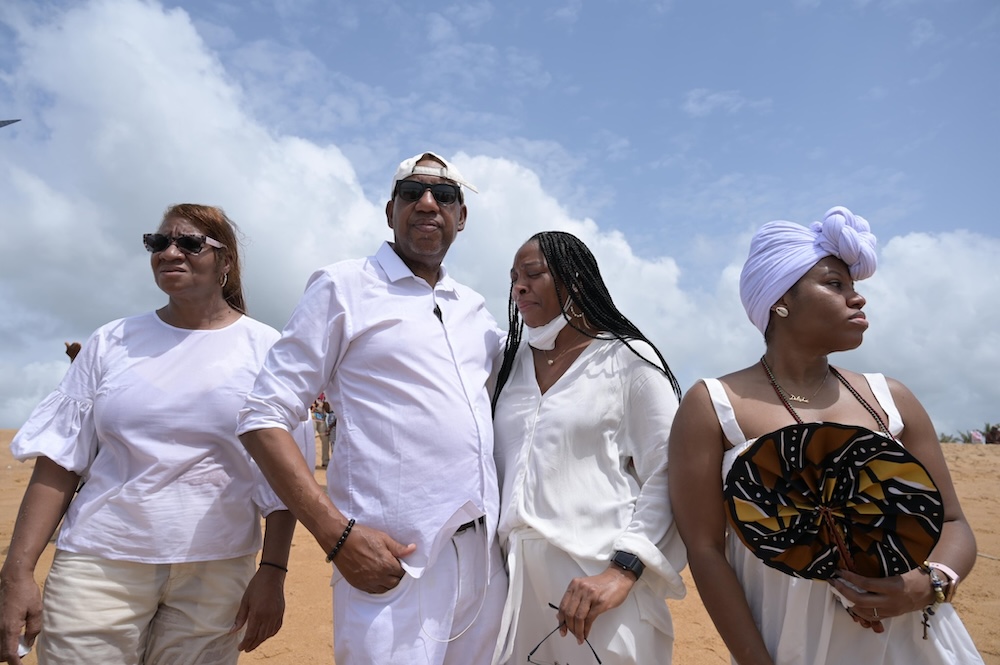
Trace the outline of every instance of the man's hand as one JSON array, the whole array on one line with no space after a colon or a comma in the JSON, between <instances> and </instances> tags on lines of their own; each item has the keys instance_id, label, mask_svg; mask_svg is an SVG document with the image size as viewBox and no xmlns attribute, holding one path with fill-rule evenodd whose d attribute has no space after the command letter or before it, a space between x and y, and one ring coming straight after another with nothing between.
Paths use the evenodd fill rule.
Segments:
<instances>
[{"instance_id":1,"label":"man's hand","mask_svg":"<svg viewBox=\"0 0 1000 665\"><path fill-rule=\"evenodd\" d=\"M356 523L333 561L348 583L362 591L374 594L384 593L396 587L405 573L398 560L411 554L416 550L416 544L402 545L383 532Z\"/></svg>"}]
</instances>

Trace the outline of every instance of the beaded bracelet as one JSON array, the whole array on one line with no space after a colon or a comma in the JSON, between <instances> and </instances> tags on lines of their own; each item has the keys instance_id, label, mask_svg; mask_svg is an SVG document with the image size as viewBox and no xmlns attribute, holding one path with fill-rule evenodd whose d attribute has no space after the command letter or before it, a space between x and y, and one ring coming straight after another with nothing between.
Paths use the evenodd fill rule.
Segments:
<instances>
[{"instance_id":1,"label":"beaded bracelet","mask_svg":"<svg viewBox=\"0 0 1000 665\"><path fill-rule=\"evenodd\" d=\"M344 531L339 540L326 557L326 562L331 563L344 544L352 529L355 523L355 518L350 518Z\"/></svg>"},{"instance_id":2,"label":"beaded bracelet","mask_svg":"<svg viewBox=\"0 0 1000 665\"><path fill-rule=\"evenodd\" d=\"M930 567L926 561L920 569L928 574L932 590L934 594L934 602L922 611L923 639L927 640L927 632L929 625L930 617L934 615L941 604L945 602L945 583L935 574L937 571Z\"/></svg>"},{"instance_id":3,"label":"beaded bracelet","mask_svg":"<svg viewBox=\"0 0 1000 665\"><path fill-rule=\"evenodd\" d=\"M262 560L258 566L267 566L279 569L285 573L289 573L287 567L274 563Z\"/></svg>"}]
</instances>

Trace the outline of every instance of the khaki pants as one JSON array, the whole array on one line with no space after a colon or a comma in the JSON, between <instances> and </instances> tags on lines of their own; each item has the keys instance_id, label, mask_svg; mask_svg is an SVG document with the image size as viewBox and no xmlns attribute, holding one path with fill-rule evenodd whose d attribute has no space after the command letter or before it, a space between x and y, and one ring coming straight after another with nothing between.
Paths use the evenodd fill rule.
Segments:
<instances>
[{"instance_id":1,"label":"khaki pants","mask_svg":"<svg viewBox=\"0 0 1000 665\"><path fill-rule=\"evenodd\" d=\"M237 662L239 633L230 633L244 591L254 572L255 555L217 561L173 564L150 564L118 561L58 550L44 587L42 626L38 645L38 665L78 665L82 663L112 663L124 665L233 665Z\"/></svg>"}]
</instances>

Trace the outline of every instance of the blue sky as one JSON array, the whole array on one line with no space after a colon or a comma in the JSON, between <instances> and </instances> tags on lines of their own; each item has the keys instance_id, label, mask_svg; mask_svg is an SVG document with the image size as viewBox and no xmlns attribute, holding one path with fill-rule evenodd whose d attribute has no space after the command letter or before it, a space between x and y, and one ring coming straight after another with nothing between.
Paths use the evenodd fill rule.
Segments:
<instances>
[{"instance_id":1,"label":"blue sky","mask_svg":"<svg viewBox=\"0 0 1000 665\"><path fill-rule=\"evenodd\" d=\"M907 383L924 402L939 430L950 432L1000 420L1000 236L991 212L1000 174L1000 6L990 0L859 0L512 2L146 2L123 0L42 3L10 0L0 6L0 117L23 120L0 130L0 312L0 427L17 427L66 370L62 341L82 340L102 322L162 306L139 240L172 202L191 201L222 205L244 230L249 303L254 316L281 328L312 269L334 260L371 254L389 234L382 213L392 172L400 159L429 148L453 158L482 192L469 199L469 224L448 258L451 271L484 294L498 320L506 316L507 271L518 245L535 231L557 228L577 233L594 249L619 306L656 341L684 385L751 364L763 348L740 306L735 282L753 229L774 218L809 223L837 204L868 218L880 242L880 271L862 286L872 326L862 347L832 360L851 369L882 371Z\"/></svg>"}]
</instances>

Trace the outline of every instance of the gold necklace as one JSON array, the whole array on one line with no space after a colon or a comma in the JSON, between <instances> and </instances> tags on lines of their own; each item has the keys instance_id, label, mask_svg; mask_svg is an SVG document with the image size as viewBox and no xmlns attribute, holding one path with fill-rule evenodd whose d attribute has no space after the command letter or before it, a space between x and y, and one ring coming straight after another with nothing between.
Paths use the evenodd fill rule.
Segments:
<instances>
[{"instance_id":1,"label":"gold necklace","mask_svg":"<svg viewBox=\"0 0 1000 665\"><path fill-rule=\"evenodd\" d=\"M823 380L813 394L808 398L793 394L782 387L776 380L771 369L762 355L761 362L763 367L772 385L776 388L786 397L788 401L793 402L808 404L810 400L815 398L825 385L830 373L830 369L829 364Z\"/></svg>"}]
</instances>

